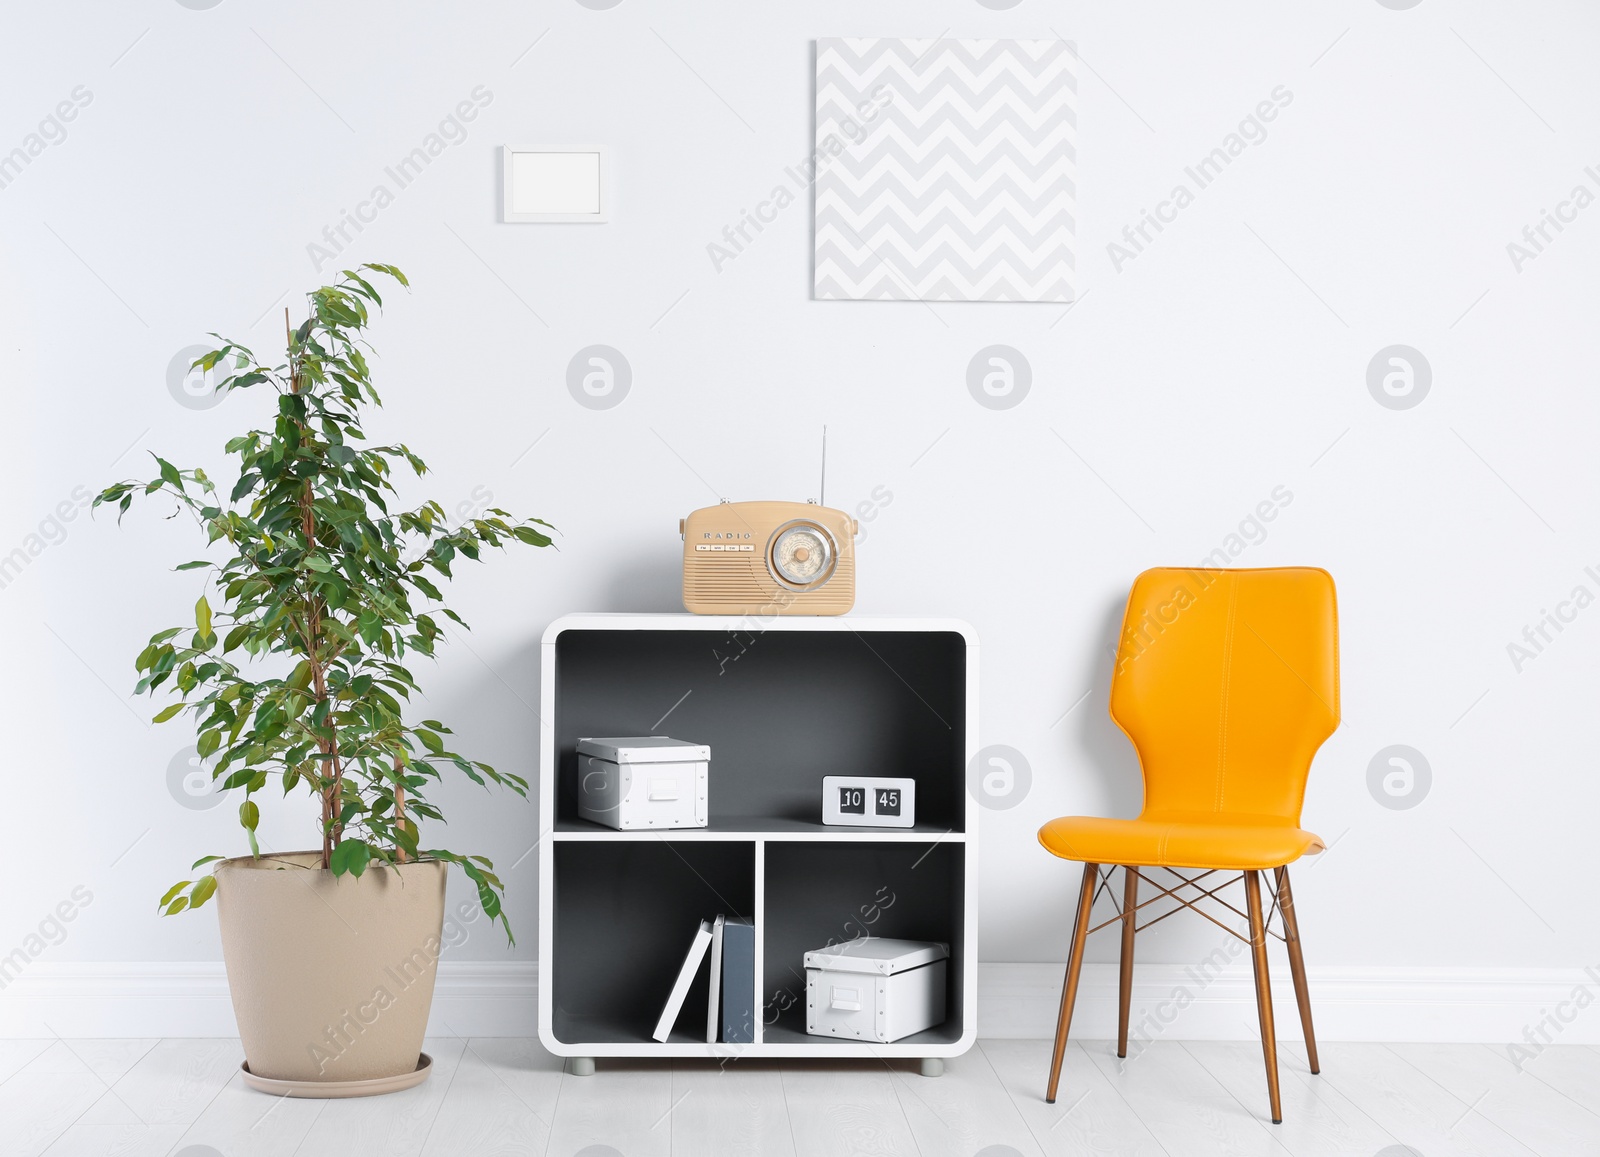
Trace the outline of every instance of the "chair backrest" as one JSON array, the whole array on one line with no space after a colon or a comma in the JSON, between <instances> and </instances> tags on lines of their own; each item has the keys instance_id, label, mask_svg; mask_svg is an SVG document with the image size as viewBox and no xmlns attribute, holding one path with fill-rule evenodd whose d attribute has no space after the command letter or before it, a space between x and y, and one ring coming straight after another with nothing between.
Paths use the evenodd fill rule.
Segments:
<instances>
[{"instance_id":1,"label":"chair backrest","mask_svg":"<svg viewBox=\"0 0 1600 1157\"><path fill-rule=\"evenodd\" d=\"M1336 591L1330 574L1317 568L1219 569L1158 568L1141 573L1133 584L1125 613L1110 697L1110 715L1137 748L1145 784L1144 812L1236 813L1285 818L1298 824L1307 775L1315 752L1339 724L1339 701Z\"/></svg>"}]
</instances>

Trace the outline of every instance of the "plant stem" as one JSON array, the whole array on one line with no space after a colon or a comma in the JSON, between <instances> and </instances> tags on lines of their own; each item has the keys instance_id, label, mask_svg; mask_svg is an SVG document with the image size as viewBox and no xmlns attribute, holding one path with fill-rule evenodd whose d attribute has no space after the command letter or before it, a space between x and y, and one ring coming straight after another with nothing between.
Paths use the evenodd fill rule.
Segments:
<instances>
[{"instance_id":1,"label":"plant stem","mask_svg":"<svg viewBox=\"0 0 1600 1157\"><path fill-rule=\"evenodd\" d=\"M342 767L335 739L323 739L318 741L321 751L332 758L324 761L324 773L331 772L331 778L322 793L322 820L323 832L322 867L331 868L331 855L342 836L342 826L338 821L342 791ZM307 589L306 619L307 653L316 704L320 704L328 700L324 664L319 657L321 638L321 620L320 597ZM316 550L316 525L313 508L313 479L307 478L300 500L302 531L308 552ZM303 381L296 354L288 308L284 313L290 363L290 391L297 396L302 392ZM309 435L309 428L301 421L302 438Z\"/></svg>"},{"instance_id":2,"label":"plant stem","mask_svg":"<svg viewBox=\"0 0 1600 1157\"><path fill-rule=\"evenodd\" d=\"M405 791L403 783L397 781L394 787L394 828L399 831L404 821ZM395 855L397 862L406 862L407 855L397 838ZM397 779L401 778L403 764L397 755L393 764Z\"/></svg>"}]
</instances>

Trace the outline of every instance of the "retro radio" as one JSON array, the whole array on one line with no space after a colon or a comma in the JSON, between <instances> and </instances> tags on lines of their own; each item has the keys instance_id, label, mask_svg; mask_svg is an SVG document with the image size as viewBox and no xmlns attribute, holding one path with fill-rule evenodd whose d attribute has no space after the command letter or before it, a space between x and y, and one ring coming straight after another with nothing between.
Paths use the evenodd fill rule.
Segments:
<instances>
[{"instance_id":1,"label":"retro radio","mask_svg":"<svg viewBox=\"0 0 1600 1157\"><path fill-rule=\"evenodd\" d=\"M679 523L683 543L683 599L686 610L700 614L761 615L843 615L853 607L855 592L854 540L859 524L844 512L823 506L826 477L826 432L823 428L821 485L817 502L728 502L695 511Z\"/></svg>"},{"instance_id":2,"label":"retro radio","mask_svg":"<svg viewBox=\"0 0 1600 1157\"><path fill-rule=\"evenodd\" d=\"M695 511L679 524L684 542L683 569L683 599L686 610L700 614L844 615L853 607L855 592L854 520L843 512L809 502L752 501L724 503Z\"/></svg>"}]
</instances>

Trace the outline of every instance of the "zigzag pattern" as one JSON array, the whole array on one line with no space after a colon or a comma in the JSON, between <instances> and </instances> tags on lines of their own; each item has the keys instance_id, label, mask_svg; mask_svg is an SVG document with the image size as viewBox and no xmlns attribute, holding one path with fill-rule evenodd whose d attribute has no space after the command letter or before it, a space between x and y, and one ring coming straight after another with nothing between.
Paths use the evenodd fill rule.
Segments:
<instances>
[{"instance_id":1,"label":"zigzag pattern","mask_svg":"<svg viewBox=\"0 0 1600 1157\"><path fill-rule=\"evenodd\" d=\"M1071 301L1074 265L1076 88L1074 46L1064 41L831 39L817 41L816 129L819 164L814 193L815 247L814 297L819 299L961 301Z\"/></svg>"}]
</instances>

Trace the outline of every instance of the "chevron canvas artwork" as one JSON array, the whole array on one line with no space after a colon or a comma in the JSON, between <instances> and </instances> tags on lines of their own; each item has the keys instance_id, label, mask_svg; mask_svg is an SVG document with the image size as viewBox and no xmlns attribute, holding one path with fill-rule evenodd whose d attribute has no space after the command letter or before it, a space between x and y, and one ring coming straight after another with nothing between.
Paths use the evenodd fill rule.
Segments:
<instances>
[{"instance_id":1,"label":"chevron canvas artwork","mask_svg":"<svg viewBox=\"0 0 1600 1157\"><path fill-rule=\"evenodd\" d=\"M855 39L831 38L817 41L816 115L814 297L818 299L957 301L1072 302L1074 269L1076 84L1074 46L1068 41Z\"/></svg>"}]
</instances>

